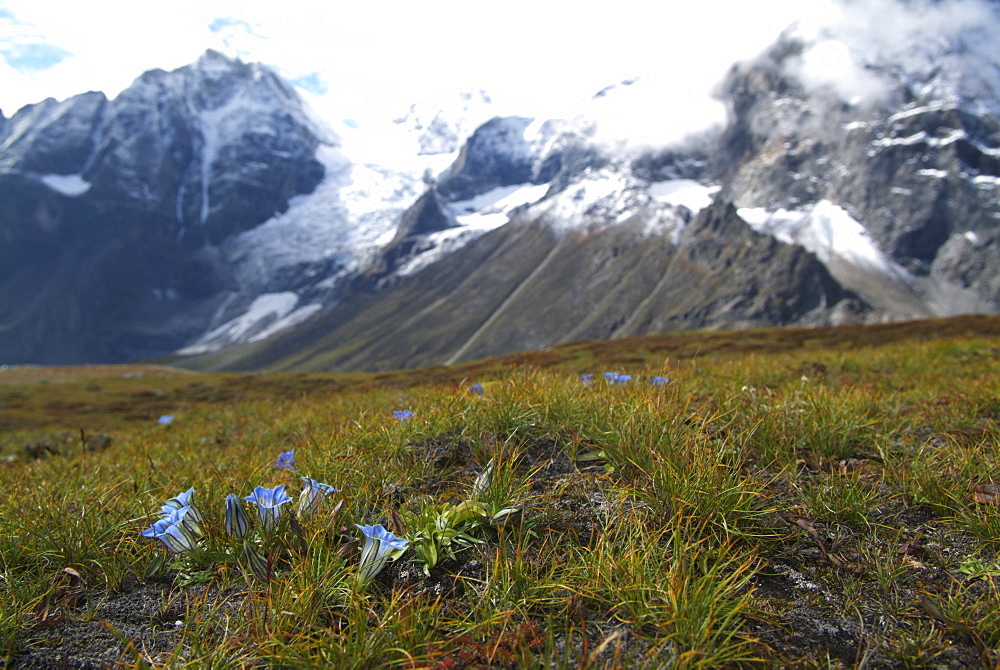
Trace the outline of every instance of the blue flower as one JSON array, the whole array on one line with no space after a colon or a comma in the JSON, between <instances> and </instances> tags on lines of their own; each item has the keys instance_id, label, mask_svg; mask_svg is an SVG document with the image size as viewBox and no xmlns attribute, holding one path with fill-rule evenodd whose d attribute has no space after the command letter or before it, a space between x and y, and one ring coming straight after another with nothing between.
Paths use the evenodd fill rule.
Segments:
<instances>
[{"instance_id":1,"label":"blue flower","mask_svg":"<svg viewBox=\"0 0 1000 670\"><path fill-rule=\"evenodd\" d=\"M609 384L614 384L617 378L619 373L615 372L603 372L603 376Z\"/></svg>"},{"instance_id":2,"label":"blue flower","mask_svg":"<svg viewBox=\"0 0 1000 670\"><path fill-rule=\"evenodd\" d=\"M288 502L293 499L286 494L284 485L279 485L271 489L264 488L259 486L255 487L253 494L244 499L257 505L260 521L265 532L271 532L277 527L280 516L280 505Z\"/></svg>"},{"instance_id":3,"label":"blue flower","mask_svg":"<svg viewBox=\"0 0 1000 670\"><path fill-rule=\"evenodd\" d=\"M593 373L589 373L585 374L581 374L579 378L582 383L586 386L591 386L593 382Z\"/></svg>"},{"instance_id":4,"label":"blue flower","mask_svg":"<svg viewBox=\"0 0 1000 670\"><path fill-rule=\"evenodd\" d=\"M187 506L173 510L141 533L142 536L158 539L164 543L168 549L178 554L188 553L197 549L197 537L185 522L190 510Z\"/></svg>"},{"instance_id":5,"label":"blue flower","mask_svg":"<svg viewBox=\"0 0 1000 670\"><path fill-rule=\"evenodd\" d=\"M318 508L320 502L324 496L330 493L339 493L341 490L326 484L318 482L308 477L300 477L305 486L299 497L298 511L304 518L308 518L315 514Z\"/></svg>"},{"instance_id":6,"label":"blue flower","mask_svg":"<svg viewBox=\"0 0 1000 670\"><path fill-rule=\"evenodd\" d=\"M614 383L619 384L624 384L632 380L632 376L628 374L622 374L617 376Z\"/></svg>"},{"instance_id":7,"label":"blue flower","mask_svg":"<svg viewBox=\"0 0 1000 670\"><path fill-rule=\"evenodd\" d=\"M408 540L397 537L381 525L370 526L354 524L362 531L365 541L361 553L358 577L361 584L366 584L378 574L390 559L393 552L400 552L408 546Z\"/></svg>"},{"instance_id":8,"label":"blue flower","mask_svg":"<svg viewBox=\"0 0 1000 670\"><path fill-rule=\"evenodd\" d=\"M275 469L284 470L295 470L296 468L294 450L280 453L274 465Z\"/></svg>"},{"instance_id":9,"label":"blue flower","mask_svg":"<svg viewBox=\"0 0 1000 670\"><path fill-rule=\"evenodd\" d=\"M620 374L617 372L605 372L603 375L609 385L624 384L631 380L633 376L626 374Z\"/></svg>"},{"instance_id":10,"label":"blue flower","mask_svg":"<svg viewBox=\"0 0 1000 670\"><path fill-rule=\"evenodd\" d=\"M469 388L469 392L481 396L485 396L485 391L482 383L477 383Z\"/></svg>"},{"instance_id":11,"label":"blue flower","mask_svg":"<svg viewBox=\"0 0 1000 670\"><path fill-rule=\"evenodd\" d=\"M172 415L163 415L158 418L157 423L163 425L168 425L172 423L176 418Z\"/></svg>"},{"instance_id":12,"label":"blue flower","mask_svg":"<svg viewBox=\"0 0 1000 670\"><path fill-rule=\"evenodd\" d=\"M161 508L162 515L169 515L174 511L185 507L190 508L187 517L195 524L200 524L203 520L203 516L199 509L193 502L194 486L187 490L168 500ZM201 534L200 527L197 533Z\"/></svg>"},{"instance_id":13,"label":"blue flower","mask_svg":"<svg viewBox=\"0 0 1000 670\"><path fill-rule=\"evenodd\" d=\"M414 417L414 413L408 410L397 410L393 412L394 418L401 422L404 422Z\"/></svg>"},{"instance_id":14,"label":"blue flower","mask_svg":"<svg viewBox=\"0 0 1000 670\"><path fill-rule=\"evenodd\" d=\"M225 531L228 536L242 539L247 535L249 528L249 521L241 502L237 495L231 493L226 496L226 502Z\"/></svg>"},{"instance_id":15,"label":"blue flower","mask_svg":"<svg viewBox=\"0 0 1000 670\"><path fill-rule=\"evenodd\" d=\"M669 384L669 378L662 376L657 376L652 378L651 384L655 386L664 386Z\"/></svg>"}]
</instances>

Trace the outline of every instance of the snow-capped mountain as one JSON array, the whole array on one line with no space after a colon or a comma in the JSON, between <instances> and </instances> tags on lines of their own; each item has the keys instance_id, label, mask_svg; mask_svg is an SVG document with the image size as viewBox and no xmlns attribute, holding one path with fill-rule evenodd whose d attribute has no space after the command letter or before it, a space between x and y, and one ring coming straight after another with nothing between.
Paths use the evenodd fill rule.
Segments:
<instances>
[{"instance_id":1,"label":"snow-capped mountain","mask_svg":"<svg viewBox=\"0 0 1000 670\"><path fill-rule=\"evenodd\" d=\"M656 148L608 143L594 119L542 120L513 117L494 119L475 130L454 164L408 212L375 268L337 307L269 346L228 361L228 365L339 369L386 368L446 363L578 339L596 339L688 328L734 328L781 324L837 324L996 311L1000 302L998 224L1000 53L986 41L996 23L967 18L931 39L915 28L902 37L858 34L856 25L833 25L817 33L795 25L754 61L736 64L717 88L730 113L729 122ZM644 84L632 81L600 91L601 100Z\"/></svg>"},{"instance_id":2,"label":"snow-capped mountain","mask_svg":"<svg viewBox=\"0 0 1000 670\"><path fill-rule=\"evenodd\" d=\"M407 159L388 166L353 156L359 143L349 128L342 139L303 102L291 86L265 67L245 64L209 50L196 64L171 72L148 71L112 101L100 93L87 93L62 102L50 100L26 107L0 125L0 252L0 359L4 362L67 362L118 361L175 351L200 352L259 339L304 320L336 299L342 278L362 272L393 235L399 216L425 190L424 179L449 163L438 151L457 153L462 125L482 116L489 100L479 96L462 100L464 115L452 124L440 112L426 121L415 109L393 125L398 137L413 146Z\"/></svg>"},{"instance_id":3,"label":"snow-capped mountain","mask_svg":"<svg viewBox=\"0 0 1000 670\"><path fill-rule=\"evenodd\" d=\"M201 366L366 369L445 363L568 341L683 329L843 323L998 311L1000 284L994 269L1000 259L1000 48L993 46L994 9L924 32L937 16L889 29L847 19L818 28L795 25L755 60L736 64L715 90L729 117L725 125L664 129L662 143L630 141L608 127L609 110L628 108L628 99L659 100L667 119L684 94L635 96L651 83L638 78L604 88L571 119L495 117L486 94L467 94L446 111L410 108L384 128L326 123L271 71L210 53L186 69L145 74L112 102L96 93L26 107L0 125L0 243L6 261L0 269L0 363L113 361L176 351L197 357Z\"/></svg>"}]
</instances>

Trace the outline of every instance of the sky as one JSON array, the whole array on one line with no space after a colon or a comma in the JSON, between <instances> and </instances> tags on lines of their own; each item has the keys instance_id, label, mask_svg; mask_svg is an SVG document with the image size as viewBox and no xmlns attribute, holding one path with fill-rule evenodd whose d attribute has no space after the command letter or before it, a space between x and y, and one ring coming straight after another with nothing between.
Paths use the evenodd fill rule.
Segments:
<instances>
[{"instance_id":1,"label":"sky","mask_svg":"<svg viewBox=\"0 0 1000 670\"><path fill-rule=\"evenodd\" d=\"M99 89L112 98L143 72L152 68L173 69L193 62L208 48L270 67L302 89L325 119L360 122L397 117L413 103L428 105L463 91L484 90L499 112L549 118L571 116L585 100L608 85L639 77L644 84L620 99L621 110L608 103L604 115L626 125L616 132L642 136L646 129L661 133L666 120L678 135L722 121L726 111L709 93L731 64L758 54L792 23L818 34L823 26L838 25L858 32L855 46L894 44L911 37L926 39L942 26L982 21L987 0L717 0L616 0L602 3L556 0L506 0L502 3L480 3L473 0L366 0L361 2L292 0L0 0L0 109L8 117L25 104ZM873 87L843 41L821 40L801 61L802 75L852 91ZM665 96L684 101L665 109Z\"/></svg>"},{"instance_id":2,"label":"sky","mask_svg":"<svg viewBox=\"0 0 1000 670\"><path fill-rule=\"evenodd\" d=\"M397 113L413 102L464 90L485 90L495 102L556 111L615 82L639 76L662 77L667 73L681 85L707 87L706 80L717 79L731 62L759 51L808 6L810 13L827 4L818 0L765 0L758 2L707 0L692 2L625 0L605 3L523 0L488 3L460 0L334 2L234 0L90 0L0 0L0 107L8 117L23 105L51 97L61 99L89 90L102 90L111 98L144 71L153 68L172 69L192 62L208 48L270 66L294 83L320 97L322 105L348 118Z\"/></svg>"}]
</instances>

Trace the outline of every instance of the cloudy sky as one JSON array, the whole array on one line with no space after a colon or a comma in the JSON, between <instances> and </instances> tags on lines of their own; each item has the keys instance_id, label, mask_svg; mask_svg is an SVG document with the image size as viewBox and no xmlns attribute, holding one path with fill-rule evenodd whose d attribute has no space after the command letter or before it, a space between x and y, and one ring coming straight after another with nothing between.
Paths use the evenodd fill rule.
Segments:
<instances>
[{"instance_id":1,"label":"cloudy sky","mask_svg":"<svg viewBox=\"0 0 1000 670\"><path fill-rule=\"evenodd\" d=\"M449 91L484 89L499 102L513 101L551 107L567 99L590 95L610 83L638 76L669 76L681 85L705 85L705 77L716 79L732 61L760 50L796 17L826 10L825 0L701 0L693 2L626 0L604 3L528 0L482 3L459 0L340 2L311 2L307 0L91 0L0 0L0 107L8 117L23 105L51 97L60 99L88 90L101 90L112 97L147 68L172 69L194 61L207 47L271 66L298 85L326 98L327 105L359 117Z\"/></svg>"},{"instance_id":2,"label":"cloudy sky","mask_svg":"<svg viewBox=\"0 0 1000 670\"><path fill-rule=\"evenodd\" d=\"M572 115L582 101L609 84L641 76L647 95L659 96L654 106L635 96L626 102L632 115L617 115L633 132L647 120L663 128L663 96L671 95L686 102L671 106L678 132L719 121L725 112L706 93L733 62L755 55L795 21L806 32L835 24L855 35L854 45L822 38L802 62L803 75L845 89L871 87L852 52L875 45L884 52L906 43L935 40L935 30L959 30L997 17L986 0L761 0L660 0L616 0L597 4L560 0L506 0L502 3L480 3L468 0L376 0L361 2L314 2L307 0L0 0L0 109L9 117L23 105L51 97L62 99L87 90L102 90L111 98L148 68L172 69L193 62L208 48L270 66L307 92L325 118L363 120L397 116L413 102L433 104L436 99L463 91L484 89L496 103L497 112L549 117ZM656 119L640 119L635 109L657 109Z\"/></svg>"}]
</instances>

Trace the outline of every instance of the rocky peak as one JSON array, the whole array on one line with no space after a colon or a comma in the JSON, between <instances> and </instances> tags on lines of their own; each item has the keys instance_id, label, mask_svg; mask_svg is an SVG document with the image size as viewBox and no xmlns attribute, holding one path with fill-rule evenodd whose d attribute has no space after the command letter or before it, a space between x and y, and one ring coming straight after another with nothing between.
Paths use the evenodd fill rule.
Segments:
<instances>
[{"instance_id":1,"label":"rocky peak","mask_svg":"<svg viewBox=\"0 0 1000 670\"><path fill-rule=\"evenodd\" d=\"M534 119L524 117L495 117L478 128L464 145L456 161L440 183L437 189L445 199L452 201L465 200L496 187L525 183L531 180L534 157L531 151L531 144L525 137L525 132Z\"/></svg>"},{"instance_id":2,"label":"rocky peak","mask_svg":"<svg viewBox=\"0 0 1000 670\"><path fill-rule=\"evenodd\" d=\"M293 89L267 68L230 59L209 50L197 63L170 72L152 71L141 76L113 102L94 161L86 176L95 182L95 189L108 197L142 201L160 210L163 216L173 219L180 237L196 247L208 240L215 245L231 234L254 227L278 211L284 211L291 196L311 191L323 176L323 166L313 157L320 142L329 141L311 120Z\"/></svg>"},{"instance_id":3,"label":"rocky peak","mask_svg":"<svg viewBox=\"0 0 1000 670\"><path fill-rule=\"evenodd\" d=\"M294 89L266 68L208 52L196 63L176 70L147 72L110 102L101 93L88 93L60 102L49 100L22 108L6 125L0 149L1 257L32 260L7 263L0 275L0 303L10 306L0 314L0 349L10 361L57 362L113 361L170 352L204 331L213 318L239 291L232 268L216 249L222 242L255 227L287 209L292 197L312 192L324 177L325 167L315 156L321 144L335 142L313 122ZM15 298L24 286L32 286L33 302Z\"/></svg>"},{"instance_id":4,"label":"rocky peak","mask_svg":"<svg viewBox=\"0 0 1000 670\"><path fill-rule=\"evenodd\" d=\"M107 109L107 100L101 92L91 92L75 96L60 102L51 98L36 104L25 106L7 122L0 143L0 172L22 171L40 174L73 174L82 172L95 147L95 131L100 127Z\"/></svg>"}]
</instances>

